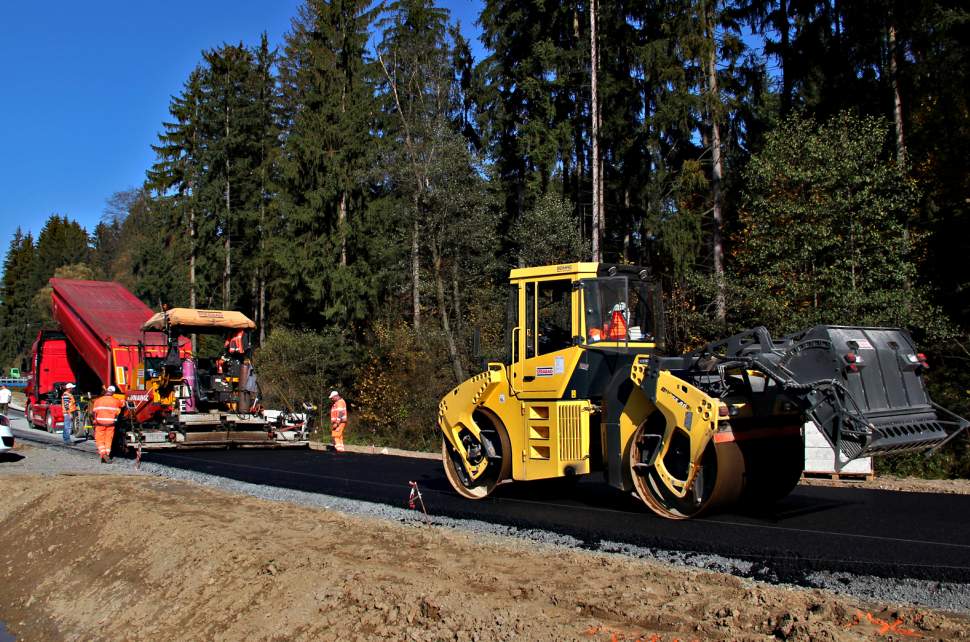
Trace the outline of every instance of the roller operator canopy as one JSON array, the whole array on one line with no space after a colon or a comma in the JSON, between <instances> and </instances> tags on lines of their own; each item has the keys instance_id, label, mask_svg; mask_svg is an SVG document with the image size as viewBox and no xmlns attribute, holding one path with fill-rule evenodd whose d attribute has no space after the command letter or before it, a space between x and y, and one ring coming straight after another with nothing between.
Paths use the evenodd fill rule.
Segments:
<instances>
[{"instance_id":1,"label":"roller operator canopy","mask_svg":"<svg viewBox=\"0 0 970 642\"><path fill-rule=\"evenodd\" d=\"M198 333L212 332L216 329L231 330L250 330L256 328L255 323L242 313L235 311L203 310L187 308L174 308L165 312L155 313L142 327L142 331L164 331L167 325L172 328Z\"/></svg>"}]
</instances>

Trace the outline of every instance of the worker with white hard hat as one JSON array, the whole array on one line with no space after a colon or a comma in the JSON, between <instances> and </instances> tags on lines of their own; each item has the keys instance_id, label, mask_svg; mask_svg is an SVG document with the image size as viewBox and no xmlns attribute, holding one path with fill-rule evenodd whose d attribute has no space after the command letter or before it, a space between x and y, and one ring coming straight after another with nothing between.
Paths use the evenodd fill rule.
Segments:
<instances>
[{"instance_id":1,"label":"worker with white hard hat","mask_svg":"<svg viewBox=\"0 0 970 642\"><path fill-rule=\"evenodd\" d=\"M6 415L12 396L10 389L5 385L0 385L0 414Z\"/></svg>"},{"instance_id":2,"label":"worker with white hard hat","mask_svg":"<svg viewBox=\"0 0 970 642\"><path fill-rule=\"evenodd\" d=\"M331 433L335 451L342 452L345 450L344 445L343 436L347 423L347 408L346 401L342 398L337 390L331 390L329 397L332 404L330 413L331 429Z\"/></svg>"},{"instance_id":3,"label":"worker with white hard hat","mask_svg":"<svg viewBox=\"0 0 970 642\"><path fill-rule=\"evenodd\" d=\"M116 389L113 385L108 385L103 395L94 400L92 407L93 421L95 428L95 439L99 454L102 463L111 463L111 446L114 436L116 421L124 406L124 402L114 396Z\"/></svg>"},{"instance_id":4,"label":"worker with white hard hat","mask_svg":"<svg viewBox=\"0 0 970 642\"><path fill-rule=\"evenodd\" d=\"M76 420L76 415L78 408L75 397L71 391L76 387L74 383L69 382L65 385L61 399L61 403L63 414L63 440L65 444L72 444L71 434L72 435L73 422Z\"/></svg>"}]
</instances>

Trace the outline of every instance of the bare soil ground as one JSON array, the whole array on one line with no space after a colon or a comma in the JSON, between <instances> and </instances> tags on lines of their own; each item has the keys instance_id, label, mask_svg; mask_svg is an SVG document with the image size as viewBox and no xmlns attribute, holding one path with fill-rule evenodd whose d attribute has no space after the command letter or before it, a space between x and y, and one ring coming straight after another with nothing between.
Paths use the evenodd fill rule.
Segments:
<instances>
[{"instance_id":1,"label":"bare soil ground","mask_svg":"<svg viewBox=\"0 0 970 642\"><path fill-rule=\"evenodd\" d=\"M804 485L854 487L910 492L921 492L951 494L970 494L970 480L964 479L943 480L910 478L902 478L889 475L883 475L870 480L853 480L849 479L833 480L821 478L803 478L800 483Z\"/></svg>"},{"instance_id":2,"label":"bare soil ground","mask_svg":"<svg viewBox=\"0 0 970 642\"><path fill-rule=\"evenodd\" d=\"M84 463L65 475L43 460L62 456L52 449L22 447L28 459L0 464L0 619L19 640L97 639L300 640L390 639L430 640L762 640L966 639L970 616L891 604L870 604L820 591L777 587L718 574L495 537L485 539L450 530L368 519L217 491L202 486L139 474L120 474Z\"/></svg>"}]
</instances>

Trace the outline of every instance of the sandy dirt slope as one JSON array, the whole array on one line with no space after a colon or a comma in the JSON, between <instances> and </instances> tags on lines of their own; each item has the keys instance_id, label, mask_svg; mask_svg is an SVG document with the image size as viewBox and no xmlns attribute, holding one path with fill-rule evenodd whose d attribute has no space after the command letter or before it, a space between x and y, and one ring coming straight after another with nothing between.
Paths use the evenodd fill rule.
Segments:
<instances>
[{"instance_id":1,"label":"sandy dirt slope","mask_svg":"<svg viewBox=\"0 0 970 642\"><path fill-rule=\"evenodd\" d=\"M19 640L96 639L290 640L404 639L423 640L751 640L960 639L970 628L970 617L886 604L867 604L821 592L773 587L732 577L598 554L536 546L496 537L484 541L456 531L352 517L334 512L260 500L146 475L9 473L0 476L0 618Z\"/></svg>"}]
</instances>

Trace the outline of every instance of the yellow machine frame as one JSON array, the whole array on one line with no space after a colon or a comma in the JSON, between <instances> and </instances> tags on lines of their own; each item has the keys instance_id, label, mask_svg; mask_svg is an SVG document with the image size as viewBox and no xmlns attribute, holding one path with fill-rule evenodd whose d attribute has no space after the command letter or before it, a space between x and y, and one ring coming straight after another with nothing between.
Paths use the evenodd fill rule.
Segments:
<instances>
[{"instance_id":1,"label":"yellow machine frame","mask_svg":"<svg viewBox=\"0 0 970 642\"><path fill-rule=\"evenodd\" d=\"M574 375L587 348L580 340L588 334L584 313L584 292L578 282L600 276L601 265L587 262L512 270L509 281L515 288L517 321L511 329L511 364L489 363L486 371L459 385L440 402L439 424L445 439L444 457L453 449L462 468L467 481L481 480L492 465L507 466L498 482L512 480L535 480L586 474L593 471L592 461L620 463L611 481L621 488L632 490L630 443L647 418L658 410L666 420L665 450L673 443L669 433L687 427L692 461L699 461L718 429L718 401L667 373L659 373L658 399L649 399L639 387L629 396L619 417L619 443L610 445L602 405L576 386ZM528 342L540 338L538 296L526 297L528 288L561 281L568 284L570 321L576 344L543 354L528 352ZM482 429L504 431L510 453L500 465L494 458L475 458L467 445L483 443ZM699 467L692 464L685 479L664 468L663 450L656 464L661 480L673 495L683 497L696 477ZM646 354L658 348L654 341L603 341L596 343L597 350L610 349ZM627 368L624 376L638 383L647 375L647 357L639 357ZM492 489L487 486L464 493L470 497L485 497ZM599 444L599 452L590 452L593 444ZM463 439L466 430L471 439Z\"/></svg>"}]
</instances>

